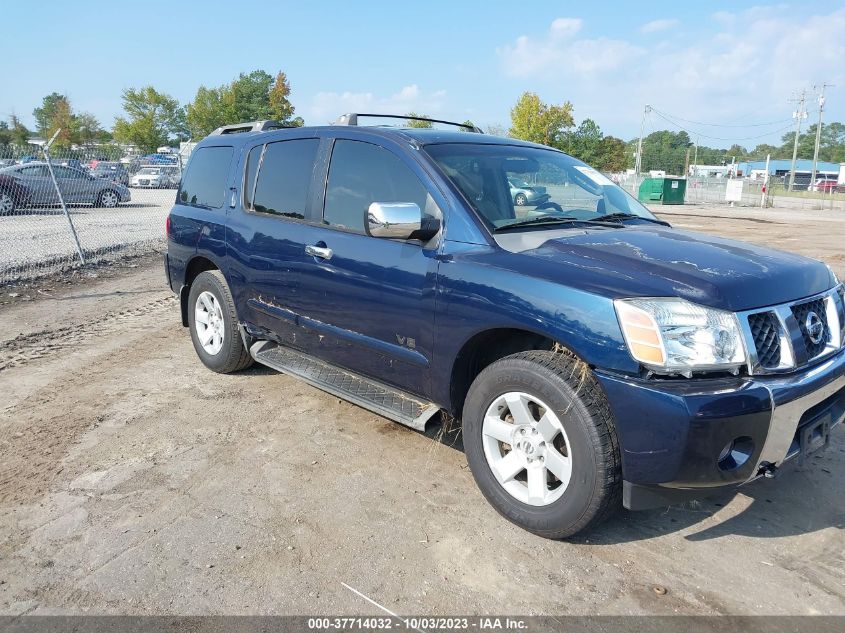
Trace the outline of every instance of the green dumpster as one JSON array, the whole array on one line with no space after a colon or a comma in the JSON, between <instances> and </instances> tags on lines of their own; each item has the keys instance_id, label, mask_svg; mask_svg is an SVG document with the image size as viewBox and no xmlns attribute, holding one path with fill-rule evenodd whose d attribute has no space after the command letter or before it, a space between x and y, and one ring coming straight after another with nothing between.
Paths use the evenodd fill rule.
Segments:
<instances>
[{"instance_id":1,"label":"green dumpster","mask_svg":"<svg viewBox=\"0 0 845 633\"><path fill-rule=\"evenodd\" d=\"M686 184L686 179L677 177L658 177L656 178L646 178L641 184L638 191L638 199L642 202L650 202L655 203L659 202L665 205L674 204L684 204Z\"/></svg>"}]
</instances>

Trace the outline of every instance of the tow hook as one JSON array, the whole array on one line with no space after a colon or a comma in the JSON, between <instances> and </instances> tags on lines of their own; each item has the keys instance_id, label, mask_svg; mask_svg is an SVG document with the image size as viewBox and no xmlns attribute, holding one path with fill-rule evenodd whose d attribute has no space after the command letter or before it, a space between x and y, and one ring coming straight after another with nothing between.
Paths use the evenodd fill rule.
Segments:
<instances>
[{"instance_id":1,"label":"tow hook","mask_svg":"<svg viewBox=\"0 0 845 633\"><path fill-rule=\"evenodd\" d=\"M765 463L761 465L760 469L762 473L765 478L773 479L779 476L779 472L778 468L775 464L769 463Z\"/></svg>"}]
</instances>

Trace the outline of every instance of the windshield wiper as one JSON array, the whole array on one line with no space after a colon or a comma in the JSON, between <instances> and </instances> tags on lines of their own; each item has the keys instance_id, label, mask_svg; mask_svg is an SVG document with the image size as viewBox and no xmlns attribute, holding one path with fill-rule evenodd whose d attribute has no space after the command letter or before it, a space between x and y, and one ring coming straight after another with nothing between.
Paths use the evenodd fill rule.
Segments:
<instances>
[{"instance_id":1,"label":"windshield wiper","mask_svg":"<svg viewBox=\"0 0 845 633\"><path fill-rule=\"evenodd\" d=\"M655 218L650 218L630 213L622 212L613 213L602 215L591 219L594 221L622 221L628 219L637 219L666 226L671 226L669 223Z\"/></svg>"},{"instance_id":2,"label":"windshield wiper","mask_svg":"<svg viewBox=\"0 0 845 633\"><path fill-rule=\"evenodd\" d=\"M504 230L532 225L553 224L583 224L613 227L618 227L621 225L612 223L612 221L599 221L601 218L593 219L581 219L570 217L541 216L517 221L495 227L492 231L497 232Z\"/></svg>"}]
</instances>

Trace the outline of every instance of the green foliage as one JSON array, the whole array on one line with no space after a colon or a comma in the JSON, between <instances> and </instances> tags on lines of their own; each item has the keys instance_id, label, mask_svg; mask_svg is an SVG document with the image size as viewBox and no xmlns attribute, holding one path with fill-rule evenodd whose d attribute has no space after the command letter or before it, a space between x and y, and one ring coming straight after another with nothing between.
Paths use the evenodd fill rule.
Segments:
<instances>
[{"instance_id":1,"label":"green foliage","mask_svg":"<svg viewBox=\"0 0 845 633\"><path fill-rule=\"evenodd\" d=\"M262 70L256 70L247 74L242 73L233 81L216 88L200 86L193 101L186 108L188 128L192 137L198 139L207 135L217 128L223 125L260 120L274 119L289 125L301 126L305 122L299 117L294 117L295 108L289 100L290 86L284 72L278 72L275 78Z\"/></svg>"},{"instance_id":2,"label":"green foliage","mask_svg":"<svg viewBox=\"0 0 845 633\"><path fill-rule=\"evenodd\" d=\"M512 137L559 148L563 145L566 131L575 125L572 114L573 107L571 103L567 101L562 106L548 105L542 102L537 94L525 91L511 110L511 127L509 133Z\"/></svg>"},{"instance_id":3,"label":"green foliage","mask_svg":"<svg viewBox=\"0 0 845 633\"><path fill-rule=\"evenodd\" d=\"M33 115L36 121L36 129L39 135L45 139L49 139L55 131L56 127L54 123L57 117L60 116L60 111L70 111L69 99L64 95L54 92L43 98L41 107L38 107L33 110Z\"/></svg>"},{"instance_id":4,"label":"green foliage","mask_svg":"<svg viewBox=\"0 0 845 633\"><path fill-rule=\"evenodd\" d=\"M410 128L426 129L434 127L432 123L428 121L422 121L411 119L407 119L406 126ZM410 112L405 115L411 117L421 117L425 118L429 115L422 114L418 114L414 112Z\"/></svg>"},{"instance_id":5,"label":"green foliage","mask_svg":"<svg viewBox=\"0 0 845 633\"><path fill-rule=\"evenodd\" d=\"M166 145L186 139L187 135L184 110L179 106L178 101L166 94L157 92L151 85L138 89L129 88L123 91L123 107L127 118L120 117L116 119L114 127L114 138L121 142L134 144L143 152L153 152L160 146Z\"/></svg>"},{"instance_id":6,"label":"green foliage","mask_svg":"<svg viewBox=\"0 0 845 633\"><path fill-rule=\"evenodd\" d=\"M627 159L627 148L625 142L617 137L610 136L606 136L601 139L600 158L595 166L602 171L607 172L621 172L626 169Z\"/></svg>"},{"instance_id":7,"label":"green foliage","mask_svg":"<svg viewBox=\"0 0 845 633\"><path fill-rule=\"evenodd\" d=\"M88 144L101 141L110 138L109 134L102 129L97 119L92 114L84 112L78 114L74 113L70 101L66 96L53 92L43 98L41 107L35 108L33 114L36 121L38 134L47 141L60 129L59 135L54 142L54 147L61 148L68 150L73 144Z\"/></svg>"},{"instance_id":8,"label":"green foliage","mask_svg":"<svg viewBox=\"0 0 845 633\"><path fill-rule=\"evenodd\" d=\"M20 121L16 115L10 115L10 126L12 138L12 144L23 146L28 145L28 141L31 133Z\"/></svg>"},{"instance_id":9,"label":"green foliage","mask_svg":"<svg viewBox=\"0 0 845 633\"><path fill-rule=\"evenodd\" d=\"M838 122L831 122L822 126L819 150L819 160L835 162L845 162L845 124ZM818 125L814 123L798 137L798 158L812 159L814 151L816 133ZM794 144L795 135L794 131L786 134L782 137L782 143L781 152L784 158L791 158Z\"/></svg>"}]
</instances>

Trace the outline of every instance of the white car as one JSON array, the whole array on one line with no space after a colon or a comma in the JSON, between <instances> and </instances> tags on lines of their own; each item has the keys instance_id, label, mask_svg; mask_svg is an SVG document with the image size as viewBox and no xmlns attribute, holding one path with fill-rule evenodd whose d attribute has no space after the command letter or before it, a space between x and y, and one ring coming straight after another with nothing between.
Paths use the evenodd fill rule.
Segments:
<instances>
[{"instance_id":1,"label":"white car","mask_svg":"<svg viewBox=\"0 0 845 633\"><path fill-rule=\"evenodd\" d=\"M163 167L142 167L130 180L130 187L145 188L162 188L170 185L170 178Z\"/></svg>"}]
</instances>

